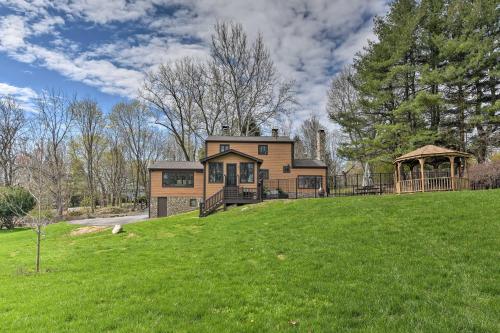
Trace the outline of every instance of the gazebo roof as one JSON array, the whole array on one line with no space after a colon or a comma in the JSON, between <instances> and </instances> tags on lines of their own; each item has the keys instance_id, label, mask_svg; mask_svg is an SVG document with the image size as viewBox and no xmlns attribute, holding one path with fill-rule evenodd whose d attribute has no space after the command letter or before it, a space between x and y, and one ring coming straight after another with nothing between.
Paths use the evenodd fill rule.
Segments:
<instances>
[{"instance_id":1,"label":"gazebo roof","mask_svg":"<svg viewBox=\"0 0 500 333\"><path fill-rule=\"evenodd\" d=\"M466 157L470 155L467 153L454 150L433 145L427 145L417 149L413 151L403 155L395 159L395 162L398 162L408 160L412 160L426 157L441 156L462 156Z\"/></svg>"}]
</instances>

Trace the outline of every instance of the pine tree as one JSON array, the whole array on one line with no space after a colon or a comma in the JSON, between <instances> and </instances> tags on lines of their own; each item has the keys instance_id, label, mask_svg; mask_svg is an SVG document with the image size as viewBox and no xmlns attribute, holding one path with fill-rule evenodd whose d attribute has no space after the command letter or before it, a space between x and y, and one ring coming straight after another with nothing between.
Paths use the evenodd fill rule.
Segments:
<instances>
[{"instance_id":1,"label":"pine tree","mask_svg":"<svg viewBox=\"0 0 500 333\"><path fill-rule=\"evenodd\" d=\"M353 81L359 98L359 111L350 113L354 118L345 118L329 109L330 118L340 126L345 134L362 125L361 136L345 142L339 151L342 156L359 161L367 160L390 162L398 155L426 144L435 144L472 152L480 162L485 161L492 148L500 145L499 61L499 8L494 0L479 1L461 0L398 0L393 2L387 15L376 19L374 31L378 41L370 43L363 53L357 55L354 64L355 72Z\"/></svg>"}]
</instances>

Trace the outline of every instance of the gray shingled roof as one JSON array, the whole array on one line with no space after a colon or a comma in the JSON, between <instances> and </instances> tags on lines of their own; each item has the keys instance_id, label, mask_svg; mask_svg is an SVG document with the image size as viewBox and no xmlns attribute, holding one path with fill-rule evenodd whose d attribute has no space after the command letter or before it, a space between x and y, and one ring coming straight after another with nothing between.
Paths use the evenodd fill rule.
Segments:
<instances>
[{"instance_id":1,"label":"gray shingled roof","mask_svg":"<svg viewBox=\"0 0 500 333\"><path fill-rule=\"evenodd\" d=\"M203 166L200 162L196 161L197 162L177 161L158 161L149 167L150 170L174 169L196 170L203 170Z\"/></svg>"},{"instance_id":2,"label":"gray shingled roof","mask_svg":"<svg viewBox=\"0 0 500 333\"><path fill-rule=\"evenodd\" d=\"M227 142L288 142L290 143L294 141L287 136L280 136L276 137L270 136L208 136L206 141Z\"/></svg>"},{"instance_id":3,"label":"gray shingled roof","mask_svg":"<svg viewBox=\"0 0 500 333\"><path fill-rule=\"evenodd\" d=\"M310 159L295 159L293 163L293 167L317 167L315 168L322 167L327 167L325 163L323 161Z\"/></svg>"}]
</instances>

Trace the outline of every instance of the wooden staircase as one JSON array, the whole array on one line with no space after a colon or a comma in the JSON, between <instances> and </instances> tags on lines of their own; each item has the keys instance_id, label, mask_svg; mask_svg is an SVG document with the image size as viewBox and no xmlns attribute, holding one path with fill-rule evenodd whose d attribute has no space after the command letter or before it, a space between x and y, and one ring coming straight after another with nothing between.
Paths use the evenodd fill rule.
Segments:
<instances>
[{"instance_id":1,"label":"wooden staircase","mask_svg":"<svg viewBox=\"0 0 500 333\"><path fill-rule=\"evenodd\" d=\"M204 217L210 214L216 210L223 205L224 205L224 188L223 188L205 200L204 202L200 203L200 217Z\"/></svg>"}]
</instances>

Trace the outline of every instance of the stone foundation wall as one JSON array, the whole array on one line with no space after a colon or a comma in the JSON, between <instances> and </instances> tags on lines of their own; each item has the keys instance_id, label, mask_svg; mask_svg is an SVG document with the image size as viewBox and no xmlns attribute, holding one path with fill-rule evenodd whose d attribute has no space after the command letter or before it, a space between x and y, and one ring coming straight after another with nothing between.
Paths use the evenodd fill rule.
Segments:
<instances>
[{"instance_id":1,"label":"stone foundation wall","mask_svg":"<svg viewBox=\"0 0 500 333\"><path fill-rule=\"evenodd\" d=\"M150 200L149 217L151 218L155 218L157 217L158 209L157 210L158 204L158 198L156 197L151 197Z\"/></svg>"},{"instance_id":2,"label":"stone foundation wall","mask_svg":"<svg viewBox=\"0 0 500 333\"><path fill-rule=\"evenodd\" d=\"M199 209L199 205L202 199L203 198L189 197L181 197L171 196L167 198L167 216L169 216L177 214L191 211ZM157 217L158 209L158 197L151 197L150 213L150 217L153 218ZM194 207L190 205L192 199L196 200L196 204Z\"/></svg>"}]
</instances>

